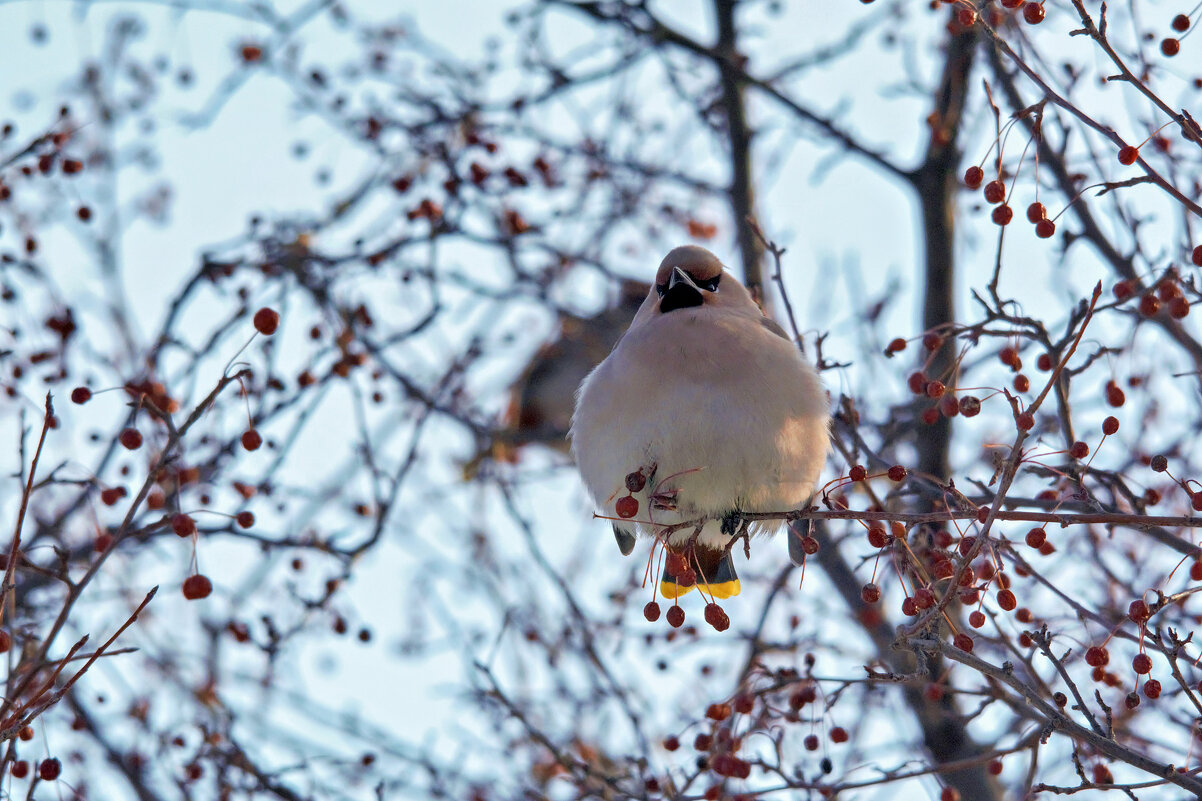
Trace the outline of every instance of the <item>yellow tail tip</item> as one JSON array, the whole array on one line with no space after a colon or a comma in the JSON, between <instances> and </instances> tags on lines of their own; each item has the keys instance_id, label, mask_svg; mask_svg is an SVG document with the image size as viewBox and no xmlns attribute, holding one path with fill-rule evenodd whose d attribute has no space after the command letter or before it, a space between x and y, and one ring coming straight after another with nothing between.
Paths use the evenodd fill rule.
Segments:
<instances>
[{"instance_id":1,"label":"yellow tail tip","mask_svg":"<svg viewBox=\"0 0 1202 801\"><path fill-rule=\"evenodd\" d=\"M687 594L693 590L700 584L704 589L704 594L720 599L726 599L741 594L741 585L739 579L708 584L701 582L684 586L678 584L668 579L663 579L660 584L660 591L664 598L674 600Z\"/></svg>"}]
</instances>

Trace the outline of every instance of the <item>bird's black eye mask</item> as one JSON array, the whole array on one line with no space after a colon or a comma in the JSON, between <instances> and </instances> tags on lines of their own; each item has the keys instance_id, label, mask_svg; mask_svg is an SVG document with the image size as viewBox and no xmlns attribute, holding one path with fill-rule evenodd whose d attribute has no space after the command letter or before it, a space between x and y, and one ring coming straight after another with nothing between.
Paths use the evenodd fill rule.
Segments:
<instances>
[{"instance_id":1,"label":"bird's black eye mask","mask_svg":"<svg viewBox=\"0 0 1202 801\"><path fill-rule=\"evenodd\" d=\"M717 291L721 277L721 273L710 279L705 281L701 281L694 279L694 282L698 288L711 292ZM667 293L670 285L666 282L656 285L656 290L659 297L663 298Z\"/></svg>"}]
</instances>

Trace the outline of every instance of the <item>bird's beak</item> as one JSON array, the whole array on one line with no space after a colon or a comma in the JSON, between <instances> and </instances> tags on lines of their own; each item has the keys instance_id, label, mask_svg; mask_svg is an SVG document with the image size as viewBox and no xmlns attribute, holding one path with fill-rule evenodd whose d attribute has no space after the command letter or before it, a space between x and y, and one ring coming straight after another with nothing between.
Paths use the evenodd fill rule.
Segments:
<instances>
[{"instance_id":1,"label":"bird's beak","mask_svg":"<svg viewBox=\"0 0 1202 801\"><path fill-rule=\"evenodd\" d=\"M663 295L660 305L660 312L664 313L683 308L697 307L703 304L703 296L701 291L684 271L677 266L669 279L667 292Z\"/></svg>"}]
</instances>

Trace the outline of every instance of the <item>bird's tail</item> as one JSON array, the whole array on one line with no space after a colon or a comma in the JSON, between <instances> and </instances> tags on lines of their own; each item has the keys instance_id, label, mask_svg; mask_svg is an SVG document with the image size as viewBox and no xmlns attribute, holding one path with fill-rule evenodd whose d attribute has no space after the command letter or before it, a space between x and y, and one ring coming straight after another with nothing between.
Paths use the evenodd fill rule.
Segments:
<instances>
[{"instance_id":1,"label":"bird's tail","mask_svg":"<svg viewBox=\"0 0 1202 801\"><path fill-rule=\"evenodd\" d=\"M739 594L741 589L730 551L722 549L713 549L694 545L690 555L672 550L666 562L659 589L665 598L674 599L688 593L698 585L703 585L704 593L718 598L725 599Z\"/></svg>"}]
</instances>

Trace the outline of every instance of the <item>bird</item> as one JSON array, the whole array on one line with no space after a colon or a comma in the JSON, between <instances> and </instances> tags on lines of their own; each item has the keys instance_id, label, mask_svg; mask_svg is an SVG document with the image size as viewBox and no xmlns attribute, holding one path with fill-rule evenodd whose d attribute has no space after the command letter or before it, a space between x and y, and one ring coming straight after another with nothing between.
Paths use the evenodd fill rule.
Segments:
<instances>
[{"instance_id":1,"label":"bird","mask_svg":"<svg viewBox=\"0 0 1202 801\"><path fill-rule=\"evenodd\" d=\"M579 386L569 434L571 451L584 484L602 517L613 519L613 533L623 556L632 553L639 535L658 539L667 550L659 587L665 598L676 599L700 585L713 598L730 598L742 590L730 552L742 535L770 534L780 527L779 521L746 522L742 514L798 508L811 501L829 449L829 398L818 372L784 330L762 312L746 288L706 248L688 245L672 249L659 265L655 280L624 336ZM797 562L801 549L790 535L790 553Z\"/></svg>"}]
</instances>

